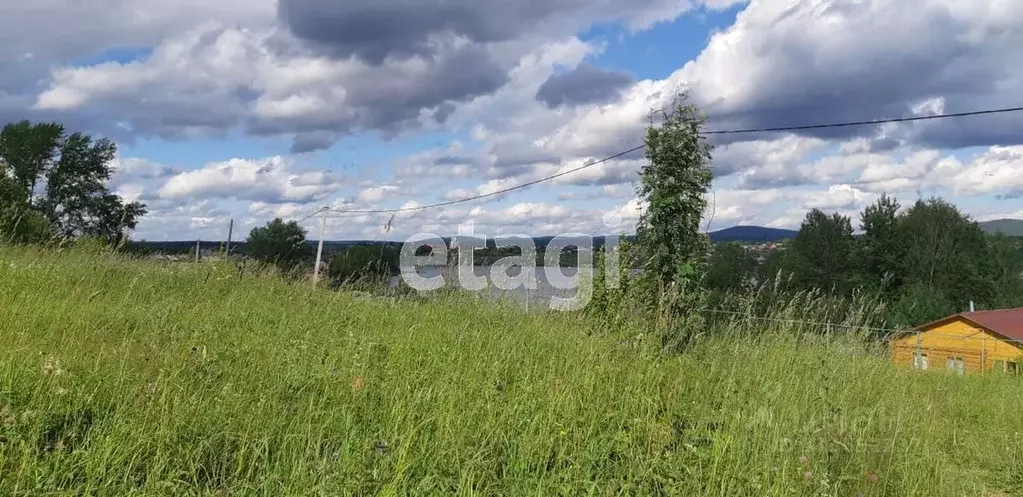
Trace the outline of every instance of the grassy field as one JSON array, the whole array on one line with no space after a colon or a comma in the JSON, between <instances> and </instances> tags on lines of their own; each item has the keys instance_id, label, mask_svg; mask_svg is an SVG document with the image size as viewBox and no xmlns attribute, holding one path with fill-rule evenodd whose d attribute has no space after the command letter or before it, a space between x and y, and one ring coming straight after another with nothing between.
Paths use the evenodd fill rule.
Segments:
<instances>
[{"instance_id":1,"label":"grassy field","mask_svg":"<svg viewBox=\"0 0 1023 497\"><path fill-rule=\"evenodd\" d=\"M397 301L356 297L265 277L239 277L233 266L152 263L72 251L56 254L0 246L0 495L683 495L687 496L786 495L1014 495L1023 490L1023 378L957 377L895 369L878 348L855 336L816 338L765 325L752 340L724 332L678 357L656 357L636 330L595 334L583 318L561 313L529 315L460 298Z\"/></svg>"}]
</instances>

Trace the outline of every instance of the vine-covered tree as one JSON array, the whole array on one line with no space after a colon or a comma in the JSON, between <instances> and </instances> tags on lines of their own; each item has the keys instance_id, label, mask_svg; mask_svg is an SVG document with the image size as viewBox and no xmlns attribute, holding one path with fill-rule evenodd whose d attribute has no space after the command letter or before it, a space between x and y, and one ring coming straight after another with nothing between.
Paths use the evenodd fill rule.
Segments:
<instances>
[{"instance_id":1,"label":"vine-covered tree","mask_svg":"<svg viewBox=\"0 0 1023 497\"><path fill-rule=\"evenodd\" d=\"M95 139L83 133L66 134L62 125L55 123L33 123L23 121L6 125L0 132L0 212L0 227L8 236L23 241L32 241L43 232L69 238L87 236L100 237L113 244L120 243L127 230L134 229L138 221L147 212L146 205L137 202L124 203L122 199L109 191L107 184L113 172L112 162L116 156L116 145L108 139Z\"/></svg>"},{"instance_id":2,"label":"vine-covered tree","mask_svg":"<svg viewBox=\"0 0 1023 497\"><path fill-rule=\"evenodd\" d=\"M646 208L639 221L636 231L639 251L647 272L663 286L694 276L709 247L709 240L700 230L702 216L707 206L706 196L713 178L710 166L712 146L701 133L704 118L697 108L687 102L687 94L681 93L676 96L669 108L655 114L662 120L658 126L651 123L645 139L647 164L640 171L641 181L638 191L640 199L646 203Z\"/></svg>"}]
</instances>

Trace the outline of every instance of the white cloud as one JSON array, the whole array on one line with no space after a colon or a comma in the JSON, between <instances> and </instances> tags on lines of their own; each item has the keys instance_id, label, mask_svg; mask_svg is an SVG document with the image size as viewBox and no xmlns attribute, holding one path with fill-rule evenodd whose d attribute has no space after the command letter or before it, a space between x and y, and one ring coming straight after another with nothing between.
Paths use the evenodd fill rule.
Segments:
<instances>
[{"instance_id":1,"label":"white cloud","mask_svg":"<svg viewBox=\"0 0 1023 497\"><path fill-rule=\"evenodd\" d=\"M383 185L365 189L359 194L358 199L363 202L373 204L396 194L401 190L397 187L392 185Z\"/></svg>"},{"instance_id":2,"label":"white cloud","mask_svg":"<svg viewBox=\"0 0 1023 497\"><path fill-rule=\"evenodd\" d=\"M309 202L321 200L344 187L340 179L327 172L301 171L294 170L291 161L279 156L259 160L237 159L208 164L202 168L178 174L170 178L158 191L160 197L168 199L180 199L210 197L227 198L274 203L296 202Z\"/></svg>"},{"instance_id":3,"label":"white cloud","mask_svg":"<svg viewBox=\"0 0 1023 497\"><path fill-rule=\"evenodd\" d=\"M933 171L933 182L950 190L957 195L971 196L993 194L1014 198L1023 197L1023 146L1014 146L1010 147L993 147L975 157L966 164L953 157L943 160Z\"/></svg>"}]
</instances>

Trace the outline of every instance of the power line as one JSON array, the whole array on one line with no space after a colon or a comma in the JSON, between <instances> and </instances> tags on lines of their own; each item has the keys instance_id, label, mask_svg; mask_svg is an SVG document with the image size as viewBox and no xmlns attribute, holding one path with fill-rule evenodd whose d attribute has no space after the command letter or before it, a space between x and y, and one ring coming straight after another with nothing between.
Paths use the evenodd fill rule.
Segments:
<instances>
[{"instance_id":1,"label":"power line","mask_svg":"<svg viewBox=\"0 0 1023 497\"><path fill-rule=\"evenodd\" d=\"M548 181L591 167L607 162L636 151L643 149L646 145L641 145L605 158L565 171L528 182L495 191L466 198L426 205L400 208L386 209L356 210L326 209L320 209L336 212L354 214L372 214L405 212L422 210L453 205L499 195Z\"/></svg>"},{"instance_id":2,"label":"power line","mask_svg":"<svg viewBox=\"0 0 1023 497\"><path fill-rule=\"evenodd\" d=\"M549 181L592 167L599 165L645 148L644 144L572 169L492 192L472 196L466 198L418 206L384 209L336 209L325 207L302 219L302 221L326 211L348 214L380 214L418 211L454 205L499 195ZM847 122L792 126L702 131L703 135L723 135L776 132L872 125L963 117L1016 112L1023 111L1023 107L1014 107L934 115Z\"/></svg>"},{"instance_id":3,"label":"power line","mask_svg":"<svg viewBox=\"0 0 1023 497\"><path fill-rule=\"evenodd\" d=\"M901 118L894 118L875 120L809 125L766 128L754 128L730 130L707 131L702 134L714 135L788 131L828 128L833 128L894 123L940 119L1015 112L1023 111L1023 107L1005 108L944 114L938 114L926 116L917 116Z\"/></svg>"}]
</instances>

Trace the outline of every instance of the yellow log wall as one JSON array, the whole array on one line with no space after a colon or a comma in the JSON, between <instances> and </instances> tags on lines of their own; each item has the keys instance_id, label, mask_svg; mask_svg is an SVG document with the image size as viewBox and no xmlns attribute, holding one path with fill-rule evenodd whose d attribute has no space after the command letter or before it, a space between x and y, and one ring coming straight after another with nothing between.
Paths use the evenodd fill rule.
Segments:
<instances>
[{"instance_id":1,"label":"yellow log wall","mask_svg":"<svg viewBox=\"0 0 1023 497\"><path fill-rule=\"evenodd\" d=\"M1023 351L1018 344L1007 342L1001 337L975 327L960 318L917 333L904 335L892 342L892 358L895 364L913 368L914 353L918 350L928 356L929 370L945 371L948 357L963 357L966 373L989 372L997 361L1020 361Z\"/></svg>"}]
</instances>

